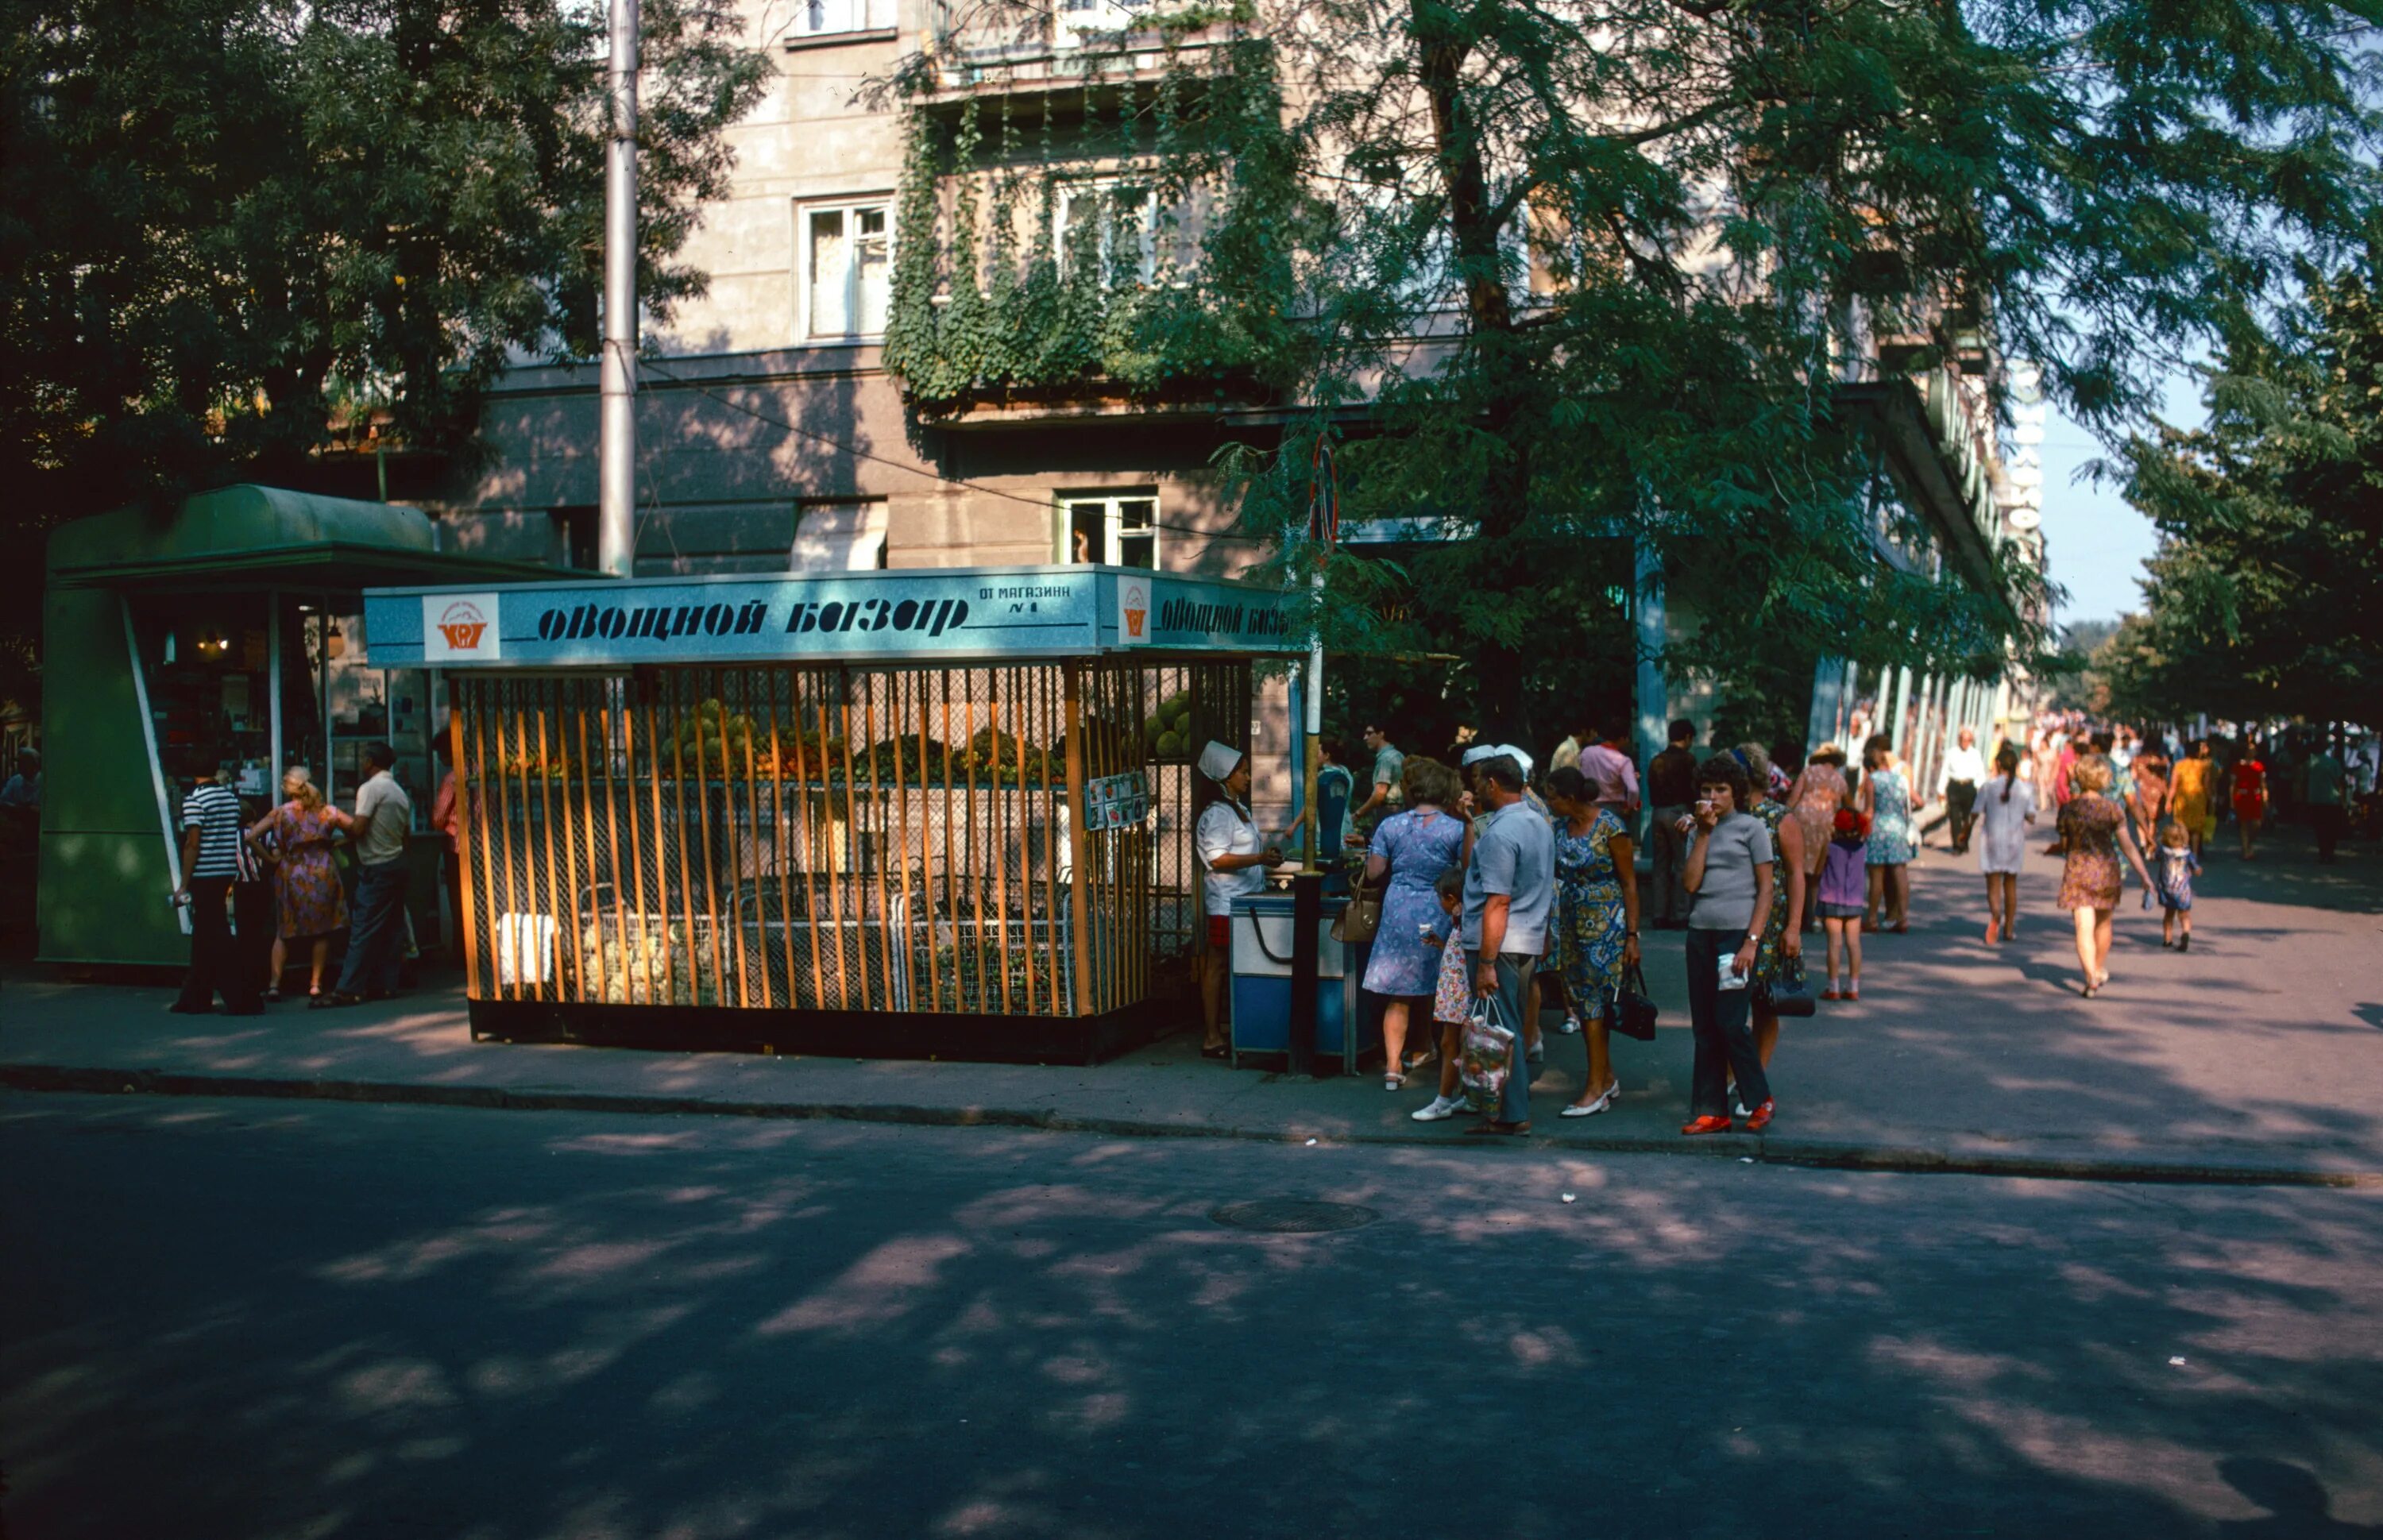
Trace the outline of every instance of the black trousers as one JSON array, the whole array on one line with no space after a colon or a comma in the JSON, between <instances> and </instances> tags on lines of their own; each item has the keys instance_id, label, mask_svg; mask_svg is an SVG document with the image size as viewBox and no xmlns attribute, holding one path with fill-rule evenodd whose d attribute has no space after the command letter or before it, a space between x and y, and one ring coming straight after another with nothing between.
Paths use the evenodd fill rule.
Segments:
<instances>
[{"instance_id":1,"label":"black trousers","mask_svg":"<svg viewBox=\"0 0 2383 1540\"><path fill-rule=\"evenodd\" d=\"M1956 852L1966 852L1976 816L1974 811L1977 788L1974 782L1964 780L1953 780L1946 782L1946 804L1950 819L1952 846Z\"/></svg>"},{"instance_id":2,"label":"black trousers","mask_svg":"<svg viewBox=\"0 0 2383 1540\"><path fill-rule=\"evenodd\" d=\"M271 953L278 919L273 884L270 881L237 881L232 889L232 909L236 930L236 955L242 977L253 988L276 987L280 981L272 976Z\"/></svg>"},{"instance_id":3,"label":"black trousers","mask_svg":"<svg viewBox=\"0 0 2383 1540\"><path fill-rule=\"evenodd\" d=\"M1722 958L1734 955L1744 938L1744 929L1710 930L1691 929L1685 932L1685 963L1694 1039L1691 1109L1694 1115L1730 1115L1727 1073L1735 1071L1739 1100L1752 1112L1772 1095L1749 1024L1752 985L1725 991L1719 987L1718 968Z\"/></svg>"},{"instance_id":4,"label":"black trousers","mask_svg":"<svg viewBox=\"0 0 2383 1540\"><path fill-rule=\"evenodd\" d=\"M2310 810L2319 861L2328 863L2333 861L2347 821L2345 808L2340 805L2317 804L2311 807Z\"/></svg>"},{"instance_id":5,"label":"black trousers","mask_svg":"<svg viewBox=\"0 0 2383 1540\"><path fill-rule=\"evenodd\" d=\"M189 1013L207 1013L213 1010L215 996L220 992L228 1013L253 1014L263 1011L256 975L243 967L242 952L232 930L226 904L235 882L228 877L198 877L189 880L193 930L191 966L174 1009Z\"/></svg>"}]
</instances>

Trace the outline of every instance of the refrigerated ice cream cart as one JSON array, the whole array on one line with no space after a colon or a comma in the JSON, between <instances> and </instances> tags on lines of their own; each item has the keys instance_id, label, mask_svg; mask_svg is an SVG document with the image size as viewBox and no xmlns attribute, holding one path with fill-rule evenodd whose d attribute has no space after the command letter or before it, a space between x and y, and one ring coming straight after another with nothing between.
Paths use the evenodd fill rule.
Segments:
<instances>
[{"instance_id":1,"label":"refrigerated ice cream cart","mask_svg":"<svg viewBox=\"0 0 2383 1540\"><path fill-rule=\"evenodd\" d=\"M452 710L446 732L464 796L463 901L470 1020L476 1035L608 1043L1035 1062L1095 1063L1192 1017L1167 985L1199 944L1201 886L1191 831L1214 791L1192 767L1210 738L1248 750L1256 661L1299 654L1288 597L1272 588L1133 569L1074 565L372 590L364 603L375 665L444 670Z\"/></svg>"}]
</instances>

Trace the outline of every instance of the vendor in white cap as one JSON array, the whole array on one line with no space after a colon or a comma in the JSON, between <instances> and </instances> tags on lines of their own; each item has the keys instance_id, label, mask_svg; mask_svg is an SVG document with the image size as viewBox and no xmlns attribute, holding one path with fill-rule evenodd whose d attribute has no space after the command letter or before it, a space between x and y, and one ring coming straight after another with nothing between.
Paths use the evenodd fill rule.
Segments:
<instances>
[{"instance_id":1,"label":"vendor in white cap","mask_svg":"<svg viewBox=\"0 0 2383 1540\"><path fill-rule=\"evenodd\" d=\"M1226 984L1230 971L1229 916L1235 897L1263 891L1265 869L1282 862L1281 851L1266 843L1247 807L1252 779L1247 755L1229 745L1211 740L1201 753L1197 768L1218 787L1222 795L1203 812L1194 828L1194 847L1204 871L1205 950L1201 968L1204 1034L1202 1053L1209 1058L1224 1058L1229 1051L1224 1012Z\"/></svg>"}]
</instances>

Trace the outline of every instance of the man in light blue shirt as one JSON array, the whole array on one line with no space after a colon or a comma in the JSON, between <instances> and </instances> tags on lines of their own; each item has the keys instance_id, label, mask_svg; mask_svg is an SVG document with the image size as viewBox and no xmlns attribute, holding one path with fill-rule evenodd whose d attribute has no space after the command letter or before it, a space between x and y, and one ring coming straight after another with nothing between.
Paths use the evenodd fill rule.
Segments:
<instances>
[{"instance_id":1,"label":"man in light blue shirt","mask_svg":"<svg viewBox=\"0 0 2383 1540\"><path fill-rule=\"evenodd\" d=\"M1511 755L1500 753L1476 766L1476 797L1490 809L1479 828L1466 869L1462 922L1463 940L1476 994L1495 996L1502 1024L1514 1034L1498 1114L1467 1132L1492 1135L1519 1135L1529 1131L1528 1067L1525 1053L1525 1016L1533 973L1545 948L1554 899L1552 828L1525 802L1525 770Z\"/></svg>"}]
</instances>

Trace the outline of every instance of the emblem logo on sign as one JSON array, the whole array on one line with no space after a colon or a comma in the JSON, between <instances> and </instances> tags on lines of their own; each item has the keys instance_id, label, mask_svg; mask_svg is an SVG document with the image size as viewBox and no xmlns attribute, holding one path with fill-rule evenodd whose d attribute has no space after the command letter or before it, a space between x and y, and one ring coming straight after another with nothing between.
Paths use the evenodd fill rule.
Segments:
<instances>
[{"instance_id":1,"label":"emblem logo on sign","mask_svg":"<svg viewBox=\"0 0 2383 1540\"><path fill-rule=\"evenodd\" d=\"M495 594L456 595L452 594L423 596L423 643L425 662L459 662L492 660L499 657L500 638L495 622L499 610Z\"/></svg>"},{"instance_id":2,"label":"emblem logo on sign","mask_svg":"<svg viewBox=\"0 0 2383 1540\"><path fill-rule=\"evenodd\" d=\"M1138 643L1146 640L1145 630L1148 613L1148 587L1142 581L1130 579L1120 584L1119 598L1122 638L1128 643Z\"/></svg>"}]
</instances>

